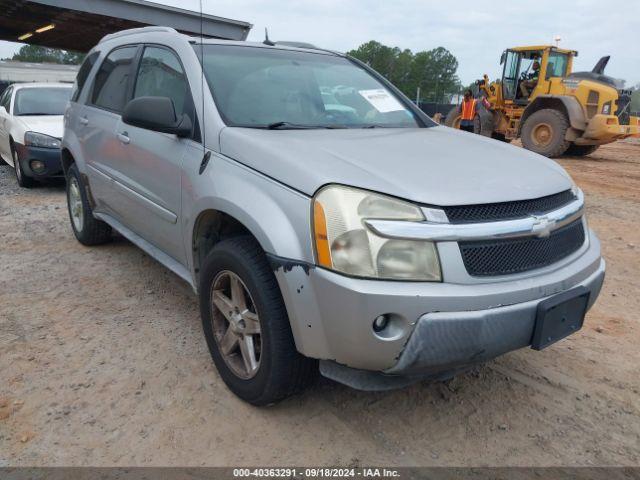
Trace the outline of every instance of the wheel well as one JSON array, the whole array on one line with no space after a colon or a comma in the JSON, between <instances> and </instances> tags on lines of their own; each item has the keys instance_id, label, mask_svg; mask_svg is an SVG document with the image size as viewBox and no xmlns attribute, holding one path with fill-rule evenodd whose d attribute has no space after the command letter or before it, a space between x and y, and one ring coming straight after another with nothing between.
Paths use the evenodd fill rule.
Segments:
<instances>
[{"instance_id":1,"label":"wheel well","mask_svg":"<svg viewBox=\"0 0 640 480\"><path fill-rule=\"evenodd\" d=\"M242 235L251 235L255 240L255 236L239 221L233 217L223 212L216 210L207 210L199 214L198 218L195 223L192 240L192 248L194 267L197 281L199 271L206 257L214 246L221 240L235 236Z\"/></svg>"},{"instance_id":2,"label":"wheel well","mask_svg":"<svg viewBox=\"0 0 640 480\"><path fill-rule=\"evenodd\" d=\"M549 97L545 98L538 98L526 108L522 116L519 126L518 135L521 135L522 127L530 115L538 111L544 109L552 109L557 110L564 114L569 122L570 120L569 113L563 101L558 98Z\"/></svg>"},{"instance_id":3,"label":"wheel well","mask_svg":"<svg viewBox=\"0 0 640 480\"><path fill-rule=\"evenodd\" d=\"M61 153L61 161L64 174L66 175L70 167L75 161L75 160L71 153L67 149L63 149Z\"/></svg>"}]
</instances>

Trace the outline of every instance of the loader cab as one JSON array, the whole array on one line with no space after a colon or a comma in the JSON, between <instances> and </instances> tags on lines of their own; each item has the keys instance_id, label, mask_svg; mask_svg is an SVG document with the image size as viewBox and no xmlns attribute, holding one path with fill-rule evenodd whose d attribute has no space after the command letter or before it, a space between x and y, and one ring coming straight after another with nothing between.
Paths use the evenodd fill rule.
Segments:
<instances>
[{"instance_id":1,"label":"loader cab","mask_svg":"<svg viewBox=\"0 0 640 480\"><path fill-rule=\"evenodd\" d=\"M503 65L502 90L504 100L519 105L526 105L538 95L548 93L550 89L550 82L552 78L563 78L571 73L572 59L576 52L564 50L549 46L537 46L535 47L519 47L507 50L502 54L501 63Z\"/></svg>"}]
</instances>

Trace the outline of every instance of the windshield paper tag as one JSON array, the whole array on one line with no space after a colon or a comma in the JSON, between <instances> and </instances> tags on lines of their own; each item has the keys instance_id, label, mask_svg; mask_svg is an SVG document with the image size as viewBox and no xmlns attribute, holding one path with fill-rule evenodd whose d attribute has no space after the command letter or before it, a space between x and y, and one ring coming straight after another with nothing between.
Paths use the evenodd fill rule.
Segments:
<instances>
[{"instance_id":1,"label":"windshield paper tag","mask_svg":"<svg viewBox=\"0 0 640 480\"><path fill-rule=\"evenodd\" d=\"M389 94L389 92L384 89L374 89L372 90L360 90L359 94L363 97L377 110L381 113L385 113L405 110L404 106L394 97Z\"/></svg>"}]
</instances>

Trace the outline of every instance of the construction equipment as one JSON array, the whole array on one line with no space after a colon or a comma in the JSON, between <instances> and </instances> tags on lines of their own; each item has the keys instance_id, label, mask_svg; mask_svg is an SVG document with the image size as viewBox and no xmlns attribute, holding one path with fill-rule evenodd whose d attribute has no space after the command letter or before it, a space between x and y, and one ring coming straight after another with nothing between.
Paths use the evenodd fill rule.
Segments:
<instances>
[{"instance_id":1,"label":"construction equipment","mask_svg":"<svg viewBox=\"0 0 640 480\"><path fill-rule=\"evenodd\" d=\"M481 94L485 95L491 106L489 112L480 105L477 110L474 132L508 142L520 137L525 148L548 157L556 157L564 154L578 156L589 155L601 145L632 136L640 136L640 117L630 115L630 91L619 88L618 81L604 74L609 57L603 57L590 72L572 72L573 60L579 52L546 45L511 48L503 52L500 63L503 67L502 79L490 83L488 75L476 82ZM458 106L448 113L445 124L458 129L460 115Z\"/></svg>"}]
</instances>

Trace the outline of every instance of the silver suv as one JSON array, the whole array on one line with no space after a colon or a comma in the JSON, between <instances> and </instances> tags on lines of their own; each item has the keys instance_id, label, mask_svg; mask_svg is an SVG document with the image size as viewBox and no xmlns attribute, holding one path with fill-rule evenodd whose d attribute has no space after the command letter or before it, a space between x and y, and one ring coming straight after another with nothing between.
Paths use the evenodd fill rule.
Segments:
<instances>
[{"instance_id":1,"label":"silver suv","mask_svg":"<svg viewBox=\"0 0 640 480\"><path fill-rule=\"evenodd\" d=\"M90 52L80 70L70 106L66 112L62 159L67 179L69 213L74 234L85 246L107 242L113 228L189 283L199 295L204 334L217 369L229 388L242 399L257 405L269 404L300 390L320 371L323 375L356 388L372 390L397 387L422 379L441 379L509 351L528 346L539 350L581 328L585 313L599 294L605 271L599 242L585 221L583 195L563 169L551 160L510 145L435 124L384 78L356 60L334 52L280 45L189 38L168 28L150 27L108 35Z\"/></svg>"}]
</instances>

